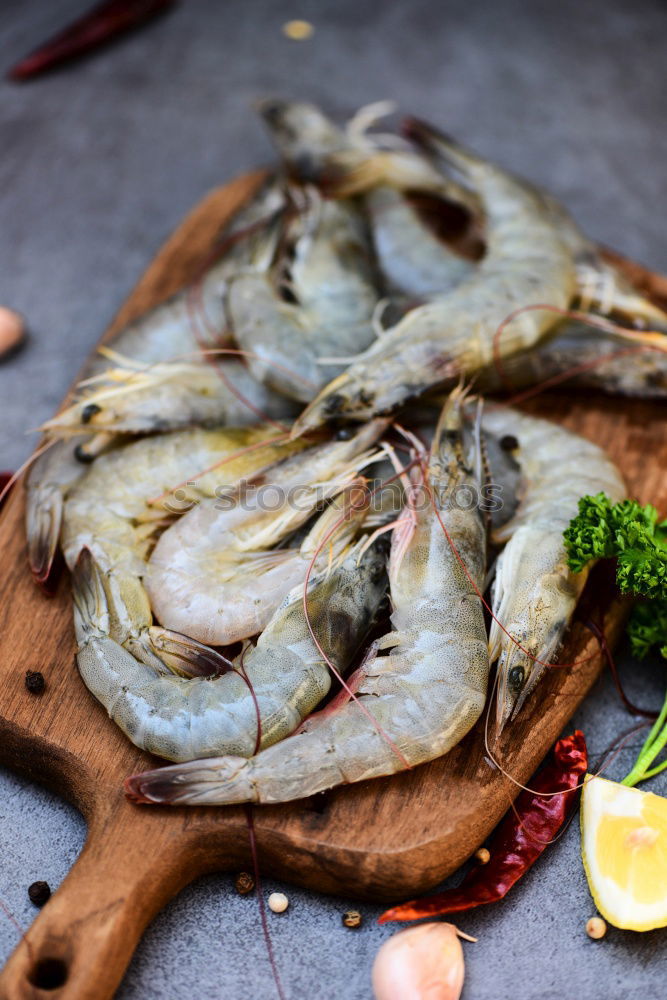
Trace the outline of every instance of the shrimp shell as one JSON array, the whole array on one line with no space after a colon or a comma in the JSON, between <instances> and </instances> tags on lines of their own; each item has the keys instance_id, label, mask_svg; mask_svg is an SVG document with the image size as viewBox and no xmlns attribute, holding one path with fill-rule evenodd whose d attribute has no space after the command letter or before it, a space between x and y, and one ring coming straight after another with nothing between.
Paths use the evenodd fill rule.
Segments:
<instances>
[{"instance_id":1,"label":"shrimp shell","mask_svg":"<svg viewBox=\"0 0 667 1000\"><path fill-rule=\"evenodd\" d=\"M384 184L362 194L361 202L367 215L379 266L390 294L396 293L414 298L449 291L472 272L474 264L454 251L422 221L400 187ZM273 141L291 173L302 181L324 184L327 194L337 193L336 174L343 160L343 177L348 179L356 163L363 160L376 149L377 138L355 128L352 121L345 130L338 128L319 108L307 102L272 100L263 103L259 109L266 123ZM425 173L440 198L468 206L472 200L470 194L452 181L433 170L425 158L411 149L400 153L392 152L392 181L399 166L402 186L407 188L415 178L423 184Z\"/></svg>"}]
</instances>

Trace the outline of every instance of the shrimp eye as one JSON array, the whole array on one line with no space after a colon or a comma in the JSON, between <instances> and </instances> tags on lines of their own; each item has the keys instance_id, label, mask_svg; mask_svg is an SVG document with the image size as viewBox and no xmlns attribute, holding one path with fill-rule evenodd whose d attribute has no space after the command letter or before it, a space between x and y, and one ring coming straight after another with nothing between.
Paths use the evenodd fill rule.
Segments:
<instances>
[{"instance_id":1,"label":"shrimp eye","mask_svg":"<svg viewBox=\"0 0 667 1000\"><path fill-rule=\"evenodd\" d=\"M334 393L326 398L324 408L328 414L332 415L338 412L343 408L345 401L344 397L338 393Z\"/></svg>"},{"instance_id":2,"label":"shrimp eye","mask_svg":"<svg viewBox=\"0 0 667 1000\"><path fill-rule=\"evenodd\" d=\"M85 451L81 443L74 448L74 453L76 460L84 464L88 464L92 463L95 459L95 455L93 453L92 455Z\"/></svg>"},{"instance_id":3,"label":"shrimp eye","mask_svg":"<svg viewBox=\"0 0 667 1000\"><path fill-rule=\"evenodd\" d=\"M101 407L94 403L89 403L82 408L81 415L81 422L85 424L89 423L92 418L101 411Z\"/></svg>"},{"instance_id":4,"label":"shrimp eye","mask_svg":"<svg viewBox=\"0 0 667 1000\"><path fill-rule=\"evenodd\" d=\"M504 435L500 440L500 445L503 450L507 451L511 451L516 450L519 446L519 442L517 438L513 435Z\"/></svg>"},{"instance_id":5,"label":"shrimp eye","mask_svg":"<svg viewBox=\"0 0 667 1000\"><path fill-rule=\"evenodd\" d=\"M516 666L511 669L508 676L508 682L510 689L516 692L520 691L524 683L525 673L523 666Z\"/></svg>"}]
</instances>

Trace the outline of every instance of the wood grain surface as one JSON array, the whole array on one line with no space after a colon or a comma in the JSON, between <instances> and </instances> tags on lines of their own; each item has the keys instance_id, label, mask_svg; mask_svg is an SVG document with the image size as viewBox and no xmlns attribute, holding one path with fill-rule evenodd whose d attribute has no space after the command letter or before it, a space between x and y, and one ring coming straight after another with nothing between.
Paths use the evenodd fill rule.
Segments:
<instances>
[{"instance_id":1,"label":"wood grain surface","mask_svg":"<svg viewBox=\"0 0 667 1000\"><path fill-rule=\"evenodd\" d=\"M0 760L5 764L56 790L80 809L89 824L86 845L69 875L36 919L0 975L1 1000L53 997L59 1000L103 1000L113 995L145 926L172 895L201 873L239 868L250 863L246 816L240 808L202 808L134 807L125 800L121 787L125 776L160 763L131 745L85 688L76 671L69 582L64 575L55 594L47 597L33 582L27 568L23 523L24 499L19 488L10 499L0 521L4 571L0 585ZM402 775L339 789L300 803L254 809L261 868L276 877L328 893L391 901L426 890L458 867L477 848L504 813L517 788L485 761L482 724L446 757ZM532 413L549 416L604 446L624 471L631 494L667 507L667 446L659 406L594 396L572 396L563 391L533 399L525 408ZM574 623L560 661L577 665L551 670L494 751L519 782L528 779L596 679L602 666L597 644L583 624ZM195 277L210 254L220 227L264 176L259 171L214 191L192 212L160 252L119 313L107 336ZM625 609L613 601L608 576L594 572L585 593L586 613L604 617L608 640L612 645L621 630ZM23 680L28 669L43 671L47 688L39 697L28 693ZM640 271L635 273L658 295L667 295L667 281Z\"/></svg>"}]
</instances>

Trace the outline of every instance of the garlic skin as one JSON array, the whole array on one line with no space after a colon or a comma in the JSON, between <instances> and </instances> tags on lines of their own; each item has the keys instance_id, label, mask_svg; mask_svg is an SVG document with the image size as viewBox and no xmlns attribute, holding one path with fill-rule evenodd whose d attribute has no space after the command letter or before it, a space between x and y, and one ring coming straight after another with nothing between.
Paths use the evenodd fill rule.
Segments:
<instances>
[{"instance_id":1,"label":"garlic skin","mask_svg":"<svg viewBox=\"0 0 667 1000\"><path fill-rule=\"evenodd\" d=\"M375 1000L458 1000L463 986L464 976L464 963L463 950L454 925L448 923L432 922L408 928L392 936L380 947L371 972Z\"/></svg>"}]
</instances>

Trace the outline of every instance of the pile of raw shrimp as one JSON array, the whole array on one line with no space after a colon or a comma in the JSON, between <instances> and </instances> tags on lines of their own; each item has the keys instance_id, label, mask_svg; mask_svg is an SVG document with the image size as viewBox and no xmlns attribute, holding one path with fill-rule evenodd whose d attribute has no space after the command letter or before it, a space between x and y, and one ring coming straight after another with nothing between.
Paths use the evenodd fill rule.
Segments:
<instances>
[{"instance_id":1,"label":"pile of raw shrimp","mask_svg":"<svg viewBox=\"0 0 667 1000\"><path fill-rule=\"evenodd\" d=\"M414 119L393 135L377 128L378 108L364 109L343 129L310 104L269 101L260 109L283 161L221 232L214 261L195 283L122 330L91 363L72 403L45 426L49 436L28 477L27 531L32 572L46 580L59 546L72 573L78 666L86 685L132 742L176 764L129 779L128 792L137 801L188 803L277 802L412 767L446 753L464 737L484 711L491 666L497 661L495 725L498 731L539 691L539 679L556 655L587 576L568 571L562 535L582 495L604 491L614 502L626 496L620 473L597 445L482 395L552 382L567 373L573 384L625 395L665 395L667 315L626 281L554 199Z\"/></svg>"}]
</instances>

